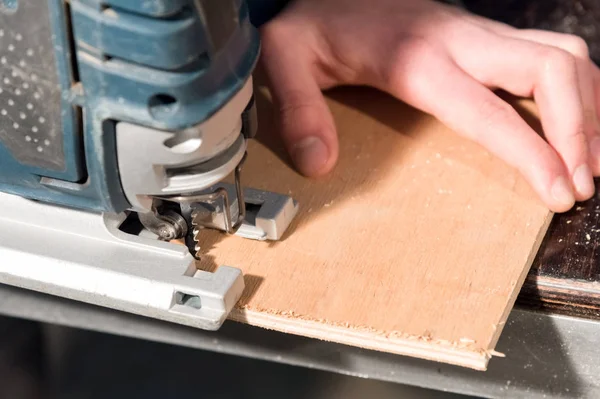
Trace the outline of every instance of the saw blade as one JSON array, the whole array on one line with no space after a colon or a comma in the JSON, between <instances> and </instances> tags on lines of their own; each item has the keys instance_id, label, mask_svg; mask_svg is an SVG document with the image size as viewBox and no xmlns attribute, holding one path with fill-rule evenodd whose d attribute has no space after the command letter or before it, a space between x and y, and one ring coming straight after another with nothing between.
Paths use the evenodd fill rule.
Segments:
<instances>
[{"instance_id":1,"label":"saw blade","mask_svg":"<svg viewBox=\"0 0 600 399\"><path fill-rule=\"evenodd\" d=\"M200 222L200 212L197 210L193 210L191 214L191 223L195 255L196 259L200 259L201 247L199 241L200 230L203 228Z\"/></svg>"}]
</instances>

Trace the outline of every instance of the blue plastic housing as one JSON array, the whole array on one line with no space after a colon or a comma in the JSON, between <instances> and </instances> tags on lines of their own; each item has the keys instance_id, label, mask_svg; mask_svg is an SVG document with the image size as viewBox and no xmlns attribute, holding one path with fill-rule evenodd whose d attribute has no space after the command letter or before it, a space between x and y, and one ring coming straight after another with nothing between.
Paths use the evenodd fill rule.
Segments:
<instances>
[{"instance_id":1,"label":"blue plastic housing","mask_svg":"<svg viewBox=\"0 0 600 399\"><path fill-rule=\"evenodd\" d=\"M251 24L245 2L241 0L154 0L150 1L128 0L72 0L68 3L62 0L42 0L47 4L46 18L50 20L55 59L54 65L46 65L57 78L52 84L60 86L62 111L56 117L62 131L64 161L58 170L18 161L13 151L0 141L0 190L43 201L90 210L120 212L129 207L120 185L115 142L114 125L116 121L125 121L158 129L175 130L186 128L202 122L218 110L236 94L251 75L259 55L260 45L258 33ZM36 22L31 20L30 31L35 34ZM12 16L0 14L0 22ZM35 4L43 11L46 4Z\"/></svg>"}]
</instances>

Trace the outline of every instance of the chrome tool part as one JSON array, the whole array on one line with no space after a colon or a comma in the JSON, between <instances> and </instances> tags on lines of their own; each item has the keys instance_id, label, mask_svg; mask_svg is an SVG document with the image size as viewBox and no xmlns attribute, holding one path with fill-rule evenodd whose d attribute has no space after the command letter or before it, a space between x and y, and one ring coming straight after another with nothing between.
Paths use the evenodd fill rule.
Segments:
<instances>
[{"instance_id":1,"label":"chrome tool part","mask_svg":"<svg viewBox=\"0 0 600 399\"><path fill-rule=\"evenodd\" d=\"M271 192L248 188L243 189L243 196L234 195L237 190L236 185L225 183L210 189L212 190L220 189L228 193L227 196L235 199L229 204L231 217L237 217L236 211L238 207L237 200L241 197L245 204L246 213L243 222L236 230L235 234L246 238L258 240L280 240L296 215L298 210L298 203L289 196ZM224 205L218 203L198 202L192 204L192 212L195 216L195 225L207 228L228 231L222 216Z\"/></svg>"},{"instance_id":2,"label":"chrome tool part","mask_svg":"<svg viewBox=\"0 0 600 399\"><path fill-rule=\"evenodd\" d=\"M241 182L241 170L246 157L245 153L240 162L235 169L234 177L235 181L235 201L237 204L237 211L234 218L232 214L230 197L226 189L217 186L212 192L206 192L198 194L167 197L157 197L160 199L167 201L175 202L181 204L188 204L193 207L194 204L213 203L217 200L221 199L223 203L223 207L221 213L223 217L223 228L219 229L231 234L235 234L236 230L240 227L245 217L246 212L245 208L245 204Z\"/></svg>"},{"instance_id":3,"label":"chrome tool part","mask_svg":"<svg viewBox=\"0 0 600 399\"><path fill-rule=\"evenodd\" d=\"M215 229L234 235L257 240L279 240L297 213L298 207L296 202L290 197L275 193L252 189L243 189L241 179L241 172L246 157L244 153L234 172L234 184L221 183L198 193L186 195L154 197L154 201L160 201L171 204L177 204L181 217L178 221L185 221L188 227L185 236L185 242L190 252L196 259L200 259L201 252L200 243L201 229ZM154 212L144 214L140 218L145 227L160 236L173 237L176 226L164 226L171 220L165 217L168 213L158 212L156 206L152 205ZM179 234L175 238L182 238Z\"/></svg>"},{"instance_id":4,"label":"chrome tool part","mask_svg":"<svg viewBox=\"0 0 600 399\"><path fill-rule=\"evenodd\" d=\"M198 260L200 257L199 232L202 227L208 227L198 223L198 219L197 212L193 210L194 206L198 204L211 204L218 200L222 200L223 206L220 212L223 218L224 226L222 230L229 234L234 234L243 223L246 213L245 204L241 182L241 171L246 157L245 153L236 168L234 174L236 193L235 201L237 204L237 213L232 217L229 195L226 189L220 187L211 192L185 196L167 197L161 198L167 201L175 202L184 205L182 209L188 209L192 212L189 217L192 230L192 242L187 245L194 245L190 247L190 251Z\"/></svg>"},{"instance_id":5,"label":"chrome tool part","mask_svg":"<svg viewBox=\"0 0 600 399\"><path fill-rule=\"evenodd\" d=\"M298 211L298 203L289 196L276 193L247 188L243 189L241 193L237 194L239 187L233 184L222 183L217 187L210 188L214 194L216 190L227 193L223 198L233 198L230 204L205 202L196 202L191 204L193 237L185 242L192 253L199 259L200 255L199 236L203 228L227 231L226 218L222 214L229 214L231 218L239 220L238 209L243 208L245 212L242 222L235 230L234 235L241 237L256 240L280 240L291 224ZM241 207L235 202L244 201L245 205ZM229 213L225 210L229 206Z\"/></svg>"},{"instance_id":6,"label":"chrome tool part","mask_svg":"<svg viewBox=\"0 0 600 399\"><path fill-rule=\"evenodd\" d=\"M143 226L156 235L163 241L169 241L185 237L188 231L187 223L183 216L172 210L168 210L161 214L154 205L152 211L152 212L138 214L138 217Z\"/></svg>"}]
</instances>

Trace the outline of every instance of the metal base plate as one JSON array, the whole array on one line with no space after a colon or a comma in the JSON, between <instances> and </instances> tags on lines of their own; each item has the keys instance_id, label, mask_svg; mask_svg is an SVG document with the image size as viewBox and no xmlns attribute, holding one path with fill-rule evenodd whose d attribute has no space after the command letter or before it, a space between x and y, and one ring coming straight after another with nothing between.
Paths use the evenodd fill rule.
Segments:
<instances>
[{"instance_id":1,"label":"metal base plate","mask_svg":"<svg viewBox=\"0 0 600 399\"><path fill-rule=\"evenodd\" d=\"M244 284L241 270L223 265L212 273L197 270L193 258L185 246L158 241L154 238L128 234L118 229L127 216L85 212L41 203L0 192L0 282L11 285L189 326L209 330L218 330L243 292Z\"/></svg>"}]
</instances>

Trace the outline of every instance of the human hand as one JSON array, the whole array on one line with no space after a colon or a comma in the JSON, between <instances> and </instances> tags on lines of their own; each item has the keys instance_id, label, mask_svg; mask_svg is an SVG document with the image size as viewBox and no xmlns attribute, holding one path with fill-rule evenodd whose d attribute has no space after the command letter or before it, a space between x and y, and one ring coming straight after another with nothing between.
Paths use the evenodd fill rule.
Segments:
<instances>
[{"instance_id":1,"label":"human hand","mask_svg":"<svg viewBox=\"0 0 600 399\"><path fill-rule=\"evenodd\" d=\"M287 149L300 172L310 177L328 173L335 165L338 155L337 131L321 90L341 85L368 85L384 91L417 108L434 116L454 130L478 143L520 171L544 202L555 212L567 211L578 201L589 199L595 191L592 175L600 175L600 126L597 119L600 109L600 70L590 61L588 48L583 40L574 36L537 30L520 30L470 14L456 8L426 0L296 0L276 18L261 28L263 44L263 63L275 101L279 108L281 133ZM501 89L521 97L533 97L538 107L546 141L533 131L511 106L493 93L493 89Z\"/></svg>"}]
</instances>

